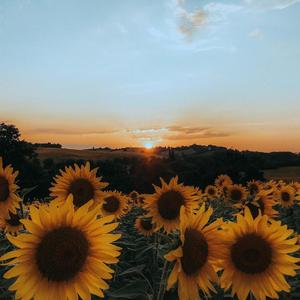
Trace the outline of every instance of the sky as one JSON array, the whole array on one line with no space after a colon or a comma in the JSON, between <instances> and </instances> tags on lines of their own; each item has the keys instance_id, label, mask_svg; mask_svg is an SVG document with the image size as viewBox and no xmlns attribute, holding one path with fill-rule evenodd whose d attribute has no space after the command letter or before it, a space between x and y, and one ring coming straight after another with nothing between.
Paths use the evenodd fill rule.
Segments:
<instances>
[{"instance_id":1,"label":"sky","mask_svg":"<svg viewBox=\"0 0 300 300\"><path fill-rule=\"evenodd\" d=\"M173 146L195 144L215 144L242 150L277 151L300 151L300 0L235 0L215 1L193 0L80 0L0 0L0 121L15 124L20 130L24 139L34 142L47 142L60 143L69 148L142 146L149 145Z\"/></svg>"}]
</instances>

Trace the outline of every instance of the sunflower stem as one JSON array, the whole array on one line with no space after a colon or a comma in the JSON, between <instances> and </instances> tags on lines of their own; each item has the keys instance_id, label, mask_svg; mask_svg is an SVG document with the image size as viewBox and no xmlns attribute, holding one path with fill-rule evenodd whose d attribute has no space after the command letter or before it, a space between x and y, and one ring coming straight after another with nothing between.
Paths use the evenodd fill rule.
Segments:
<instances>
[{"instance_id":1,"label":"sunflower stem","mask_svg":"<svg viewBox=\"0 0 300 300\"><path fill-rule=\"evenodd\" d=\"M158 258L159 254L159 250L158 252L159 248L158 250L161 240L161 236L159 233L157 237L156 252L156 260L158 264L158 259L159 257Z\"/></svg>"},{"instance_id":2,"label":"sunflower stem","mask_svg":"<svg viewBox=\"0 0 300 300\"><path fill-rule=\"evenodd\" d=\"M167 271L168 265L168 261L166 260L165 259L163 269L161 277L159 289L157 297L157 300L163 300L165 292L165 288L166 276L168 272Z\"/></svg>"},{"instance_id":3,"label":"sunflower stem","mask_svg":"<svg viewBox=\"0 0 300 300\"><path fill-rule=\"evenodd\" d=\"M20 208L22 216L22 218L25 218L23 206L22 200L20 203Z\"/></svg>"},{"instance_id":4,"label":"sunflower stem","mask_svg":"<svg viewBox=\"0 0 300 300\"><path fill-rule=\"evenodd\" d=\"M153 262L156 267L157 265L157 255L158 247L157 236L157 232L155 232L154 237L154 245L153 258Z\"/></svg>"}]
</instances>

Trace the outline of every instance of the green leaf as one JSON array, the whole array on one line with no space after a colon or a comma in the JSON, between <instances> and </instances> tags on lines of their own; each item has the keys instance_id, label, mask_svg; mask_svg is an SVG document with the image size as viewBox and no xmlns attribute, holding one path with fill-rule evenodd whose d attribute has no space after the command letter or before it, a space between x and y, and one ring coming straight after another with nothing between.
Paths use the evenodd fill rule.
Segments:
<instances>
[{"instance_id":1,"label":"green leaf","mask_svg":"<svg viewBox=\"0 0 300 300\"><path fill-rule=\"evenodd\" d=\"M23 188L19 193L22 198L24 197L31 192L37 188L39 186L33 186L35 187L27 188Z\"/></svg>"},{"instance_id":2,"label":"green leaf","mask_svg":"<svg viewBox=\"0 0 300 300\"><path fill-rule=\"evenodd\" d=\"M142 272L142 271L145 267L146 266L144 263L143 265L139 265L128 269L118 274L120 276L128 275L134 273L138 273Z\"/></svg>"},{"instance_id":3,"label":"green leaf","mask_svg":"<svg viewBox=\"0 0 300 300\"><path fill-rule=\"evenodd\" d=\"M109 296L115 298L134 299L134 298L141 297L146 295L147 284L144 280L140 280L138 281L132 282L117 290L110 292L108 292Z\"/></svg>"}]
</instances>

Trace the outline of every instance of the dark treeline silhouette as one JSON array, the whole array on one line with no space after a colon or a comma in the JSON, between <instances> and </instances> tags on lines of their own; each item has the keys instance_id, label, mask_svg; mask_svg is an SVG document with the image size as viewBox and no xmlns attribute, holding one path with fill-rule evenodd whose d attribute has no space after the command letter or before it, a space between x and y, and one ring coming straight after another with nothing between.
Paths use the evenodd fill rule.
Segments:
<instances>
[{"instance_id":1,"label":"dark treeline silhouette","mask_svg":"<svg viewBox=\"0 0 300 300\"><path fill-rule=\"evenodd\" d=\"M159 177L168 180L177 174L181 182L203 188L208 184L213 183L216 177L221 174L228 174L237 183L245 183L249 180L254 179L263 180L263 169L274 168L285 166L300 165L300 156L294 153L286 152L280 152L268 153L232 150L222 147L194 145L174 148L159 147L155 149L156 153L167 151L168 155L162 156L129 157L103 160L99 161L91 161L91 167L99 167L99 176L103 176L103 180L110 183L108 189L116 189L125 193L136 190L142 193L149 193L153 192L152 184L159 184ZM20 171L17 183L23 188L37 187L27 195L27 199L44 198L50 195L48 191L54 176L64 167L76 163L80 164L85 162L70 160L57 162L50 158L40 161L35 151L36 146L20 139L19 130L14 125L0 123L0 154L3 158L5 164L12 164L15 169Z\"/></svg>"},{"instance_id":2,"label":"dark treeline silhouette","mask_svg":"<svg viewBox=\"0 0 300 300\"><path fill-rule=\"evenodd\" d=\"M61 144L57 144L48 142L49 143L35 143L34 144L33 143L34 147L51 148L60 148L58 149L62 148L62 145Z\"/></svg>"},{"instance_id":3,"label":"dark treeline silhouette","mask_svg":"<svg viewBox=\"0 0 300 300\"><path fill-rule=\"evenodd\" d=\"M38 184L42 180L43 172L39 161L35 152L35 149L32 144L20 139L20 134L18 129L13 125L8 125L4 123L0 123L0 155L3 159L5 165L9 164L13 165L14 169L18 170L22 175L18 176L19 183L25 186L31 186L34 184Z\"/></svg>"}]
</instances>

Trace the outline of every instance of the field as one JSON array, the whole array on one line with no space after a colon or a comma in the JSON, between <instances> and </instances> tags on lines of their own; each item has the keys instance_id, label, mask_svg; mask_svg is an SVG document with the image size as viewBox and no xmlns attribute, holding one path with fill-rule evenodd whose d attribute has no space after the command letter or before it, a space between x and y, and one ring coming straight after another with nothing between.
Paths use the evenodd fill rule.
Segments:
<instances>
[{"instance_id":1,"label":"field","mask_svg":"<svg viewBox=\"0 0 300 300\"><path fill-rule=\"evenodd\" d=\"M80 150L64 148L45 148L41 147L36 150L39 160L52 159L56 162L64 161L69 160L79 160L92 161L105 160L119 158L148 157L152 156L159 157L166 157L168 153L164 153L156 154L151 151L143 149L135 148L126 150L122 149L118 150ZM300 166L291 166L289 167L284 167L280 168L263 170L265 179L268 180L283 180L287 182L296 181L300 181ZM202 153L201 156L211 156L212 152ZM190 154L192 153L185 152L185 154Z\"/></svg>"},{"instance_id":2,"label":"field","mask_svg":"<svg viewBox=\"0 0 300 300\"><path fill-rule=\"evenodd\" d=\"M220 175L213 185L209 185L202 191L197 187L181 184L177 176L154 187L152 194L140 194L136 191L126 194L113 190L104 190L106 185L87 164L68 169L57 177L47 201L35 201L29 204L16 196L27 194L25 189L16 194L15 185L6 185L9 181L0 181L4 189L10 189L12 194L0 194L3 200L16 208L16 213L7 209L5 218L1 218L0 245L0 299L57 299L64 300L79 299L132 300L181 300L207 298L215 300L228 299L237 300L274 298L285 299L299 299L299 265L300 259L298 235L300 231L300 203L298 199L300 183L288 185L277 182L262 183L258 181L252 181L245 185L235 184L228 175ZM63 155L75 155L76 159L95 159L95 151L83 150L49 149L41 154L46 158L56 153L58 161ZM0 173L13 183L14 171L10 166L3 168L0 160ZM107 153L102 152L100 158L107 158ZM133 155L146 155L142 153L129 153ZM242 279L235 276L238 271ZM111 151L120 156L119 151Z\"/></svg>"},{"instance_id":3,"label":"field","mask_svg":"<svg viewBox=\"0 0 300 300\"><path fill-rule=\"evenodd\" d=\"M289 167L284 167L276 169L266 170L264 170L264 176L267 180L271 180L271 179L275 180L279 180L281 179L287 182L296 181L300 181L300 166L293 166Z\"/></svg>"},{"instance_id":4,"label":"field","mask_svg":"<svg viewBox=\"0 0 300 300\"><path fill-rule=\"evenodd\" d=\"M116 150L112 151L108 150L81 150L62 148L63 149L57 148L44 148L40 147L36 151L40 160L44 160L51 157L54 161L75 160L86 160L93 161L107 159L122 158L139 157L148 156L152 153L145 151L141 151L127 150L129 151L121 150Z\"/></svg>"}]
</instances>

